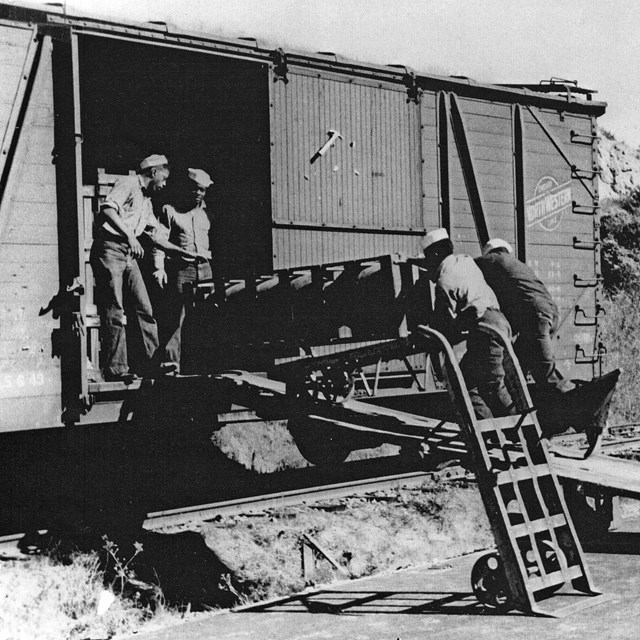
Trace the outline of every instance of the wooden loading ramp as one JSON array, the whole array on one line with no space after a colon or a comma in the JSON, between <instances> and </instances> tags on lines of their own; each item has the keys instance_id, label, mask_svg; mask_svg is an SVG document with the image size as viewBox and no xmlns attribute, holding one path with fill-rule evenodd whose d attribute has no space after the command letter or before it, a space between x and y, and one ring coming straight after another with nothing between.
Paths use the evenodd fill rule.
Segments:
<instances>
[{"instance_id":1,"label":"wooden loading ramp","mask_svg":"<svg viewBox=\"0 0 640 640\"><path fill-rule=\"evenodd\" d=\"M390 441L423 441L435 452L454 457L468 455L458 423L446 422L357 400L351 399L333 407L328 403L322 403L314 407L309 415L312 419L335 425L348 430L387 436ZM601 487L621 495L640 498L640 463L595 453L586 459L577 459L566 456L551 447L548 463L558 477ZM286 384L260 375L243 371L223 373L220 377L234 383L237 395L234 400L240 404L254 408L258 398L264 401L266 395L270 395L275 402L282 403L286 395Z\"/></svg>"},{"instance_id":2,"label":"wooden loading ramp","mask_svg":"<svg viewBox=\"0 0 640 640\"><path fill-rule=\"evenodd\" d=\"M559 477L592 484L604 489L610 490L617 494L629 497L640 498L640 464L634 461L616 458L607 455L595 454L586 459L573 459L556 454L551 459L551 464L555 472Z\"/></svg>"}]
</instances>

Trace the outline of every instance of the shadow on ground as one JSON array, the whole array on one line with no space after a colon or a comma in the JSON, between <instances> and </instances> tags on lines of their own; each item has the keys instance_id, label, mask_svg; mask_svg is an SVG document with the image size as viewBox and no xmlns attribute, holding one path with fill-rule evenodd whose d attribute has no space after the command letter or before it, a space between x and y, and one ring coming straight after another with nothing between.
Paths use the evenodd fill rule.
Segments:
<instances>
[{"instance_id":1,"label":"shadow on ground","mask_svg":"<svg viewBox=\"0 0 640 640\"><path fill-rule=\"evenodd\" d=\"M262 604L242 609L246 613L312 613L361 615L382 614L398 614L405 615L418 614L498 616L522 616L523 614L514 610L494 609L483 607L471 592L459 592L391 591L371 591L335 590L329 589L310 594L297 595L272 603Z\"/></svg>"}]
</instances>

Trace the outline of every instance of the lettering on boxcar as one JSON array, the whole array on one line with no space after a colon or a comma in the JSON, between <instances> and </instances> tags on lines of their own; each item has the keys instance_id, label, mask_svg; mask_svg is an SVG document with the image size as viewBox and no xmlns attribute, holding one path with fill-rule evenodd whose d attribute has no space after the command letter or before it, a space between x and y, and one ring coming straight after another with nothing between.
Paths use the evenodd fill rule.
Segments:
<instances>
[{"instance_id":1,"label":"lettering on boxcar","mask_svg":"<svg viewBox=\"0 0 640 640\"><path fill-rule=\"evenodd\" d=\"M555 178L547 176L540 179L535 188L534 197L527 201L525 206L527 224L528 228L537 224L547 231L553 231L559 226L563 214L571 208L572 202L571 181L559 185Z\"/></svg>"},{"instance_id":2,"label":"lettering on boxcar","mask_svg":"<svg viewBox=\"0 0 640 640\"><path fill-rule=\"evenodd\" d=\"M42 395L45 386L50 387L43 371L30 371L8 372L4 371L0 373L0 397L18 397L28 395Z\"/></svg>"}]
</instances>

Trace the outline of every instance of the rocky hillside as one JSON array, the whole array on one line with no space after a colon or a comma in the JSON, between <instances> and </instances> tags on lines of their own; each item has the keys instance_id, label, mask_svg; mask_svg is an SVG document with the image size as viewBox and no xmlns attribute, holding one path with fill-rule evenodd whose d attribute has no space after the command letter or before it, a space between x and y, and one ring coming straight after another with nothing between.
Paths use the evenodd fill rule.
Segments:
<instances>
[{"instance_id":1,"label":"rocky hillside","mask_svg":"<svg viewBox=\"0 0 640 640\"><path fill-rule=\"evenodd\" d=\"M623 197L627 195L633 190L640 187L640 148L632 148L624 142L616 140L614 136L605 130L601 130L598 154L601 174L600 185L600 200Z\"/></svg>"}]
</instances>

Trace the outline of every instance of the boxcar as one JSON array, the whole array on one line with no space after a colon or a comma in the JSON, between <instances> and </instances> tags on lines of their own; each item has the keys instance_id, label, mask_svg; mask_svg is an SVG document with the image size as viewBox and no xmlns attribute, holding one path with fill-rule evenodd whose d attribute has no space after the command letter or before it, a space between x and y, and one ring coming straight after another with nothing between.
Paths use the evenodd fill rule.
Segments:
<instances>
[{"instance_id":1,"label":"boxcar","mask_svg":"<svg viewBox=\"0 0 640 640\"><path fill-rule=\"evenodd\" d=\"M0 429L10 431L127 419L139 388L92 380L99 365L99 322L88 261L94 213L113 176L127 172L149 153L166 153L176 173L191 165L208 169L216 180L208 203L215 216L213 238L216 272L226 281L320 265L359 261L396 252L417 253L427 230L447 226L458 250L478 256L482 242L492 235L506 239L545 282L561 308L561 327L557 342L559 366L567 375L588 379L602 371L605 349L598 332L600 281L596 120L606 107L574 82L553 80L530 86L483 85L466 78L425 75L399 65L379 66L344 60L332 53L309 54L266 48L252 39L230 39L171 30L164 24L123 24L63 15L59 11L0 5L0 125L2 132L0 175Z\"/></svg>"}]
</instances>

